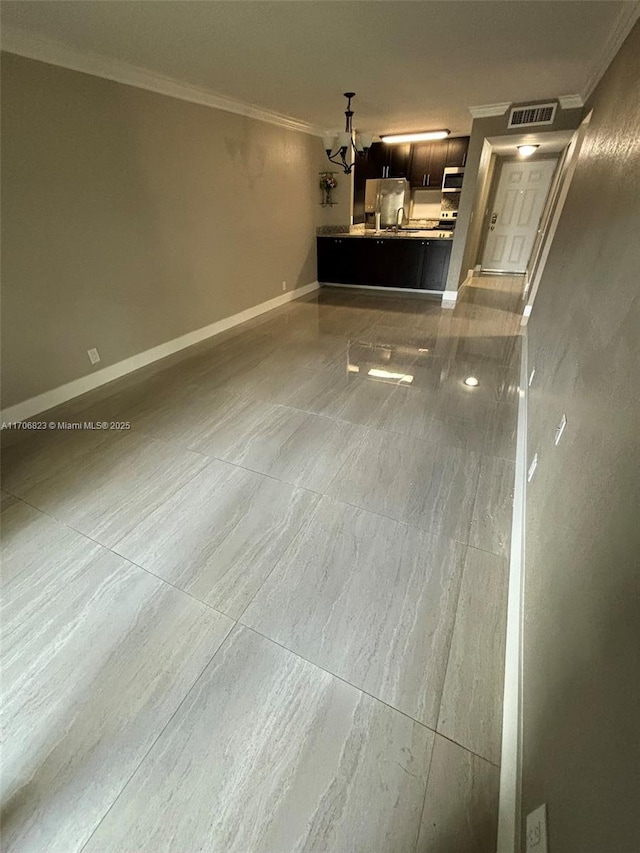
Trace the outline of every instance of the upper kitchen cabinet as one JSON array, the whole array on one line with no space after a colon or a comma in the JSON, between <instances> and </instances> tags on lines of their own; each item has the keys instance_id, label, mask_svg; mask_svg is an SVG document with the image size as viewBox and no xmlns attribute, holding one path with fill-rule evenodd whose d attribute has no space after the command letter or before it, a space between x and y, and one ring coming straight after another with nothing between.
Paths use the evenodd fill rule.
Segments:
<instances>
[{"instance_id":1,"label":"upper kitchen cabinet","mask_svg":"<svg viewBox=\"0 0 640 853\"><path fill-rule=\"evenodd\" d=\"M412 188L441 188L447 154L447 142L415 143L412 147L411 164L409 174L409 180Z\"/></svg>"},{"instance_id":2,"label":"upper kitchen cabinet","mask_svg":"<svg viewBox=\"0 0 640 853\"><path fill-rule=\"evenodd\" d=\"M407 176L410 158L411 146L407 144L391 145L380 142L372 144L365 157L359 157L356 163L356 177L360 172L360 180L383 178L402 178Z\"/></svg>"},{"instance_id":3,"label":"upper kitchen cabinet","mask_svg":"<svg viewBox=\"0 0 640 853\"><path fill-rule=\"evenodd\" d=\"M445 167L459 167L464 165L469 141L469 137L461 137L448 140L412 144L411 163L409 173L409 180L412 188L430 188L439 189L442 185L443 175Z\"/></svg>"},{"instance_id":4,"label":"upper kitchen cabinet","mask_svg":"<svg viewBox=\"0 0 640 853\"><path fill-rule=\"evenodd\" d=\"M382 143L388 150L388 167L386 177L391 178L406 178L408 174L411 152L411 146L408 144L388 144Z\"/></svg>"},{"instance_id":5,"label":"upper kitchen cabinet","mask_svg":"<svg viewBox=\"0 0 640 853\"><path fill-rule=\"evenodd\" d=\"M363 180L386 177L385 172L388 162L388 147L381 143L373 143L364 156L358 156L355 167L357 176L359 172Z\"/></svg>"},{"instance_id":6,"label":"upper kitchen cabinet","mask_svg":"<svg viewBox=\"0 0 640 853\"><path fill-rule=\"evenodd\" d=\"M447 145L446 167L465 167L469 141L469 137L457 137L448 140Z\"/></svg>"}]
</instances>

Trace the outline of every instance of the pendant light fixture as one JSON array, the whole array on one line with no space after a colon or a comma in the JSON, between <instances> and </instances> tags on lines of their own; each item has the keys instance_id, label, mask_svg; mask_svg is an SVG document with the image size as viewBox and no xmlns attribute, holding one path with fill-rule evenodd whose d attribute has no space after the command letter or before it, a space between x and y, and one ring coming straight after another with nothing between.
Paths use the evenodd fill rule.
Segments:
<instances>
[{"instance_id":1,"label":"pendant light fixture","mask_svg":"<svg viewBox=\"0 0 640 853\"><path fill-rule=\"evenodd\" d=\"M350 174L353 168L353 163L348 162L347 153L353 152L354 163L356 155L363 155L371 146L373 137L369 134L355 134L355 140L352 123L354 113L351 108L351 99L357 94L353 92L348 92L343 95L348 99L347 109L345 113L346 120L345 125L345 131L336 135L328 134L323 134L323 143L328 158L331 163L341 166L345 174Z\"/></svg>"}]
</instances>

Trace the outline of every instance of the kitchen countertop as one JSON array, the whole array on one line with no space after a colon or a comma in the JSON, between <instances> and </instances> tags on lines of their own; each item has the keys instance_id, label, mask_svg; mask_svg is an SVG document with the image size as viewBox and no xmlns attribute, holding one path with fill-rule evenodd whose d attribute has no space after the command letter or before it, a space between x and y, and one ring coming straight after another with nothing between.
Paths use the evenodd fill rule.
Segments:
<instances>
[{"instance_id":1,"label":"kitchen countertop","mask_svg":"<svg viewBox=\"0 0 640 853\"><path fill-rule=\"evenodd\" d=\"M329 233L321 233L316 236L325 237L379 239L434 239L451 241L453 238L453 232L439 229L412 230L406 230L400 229L397 234L395 230L385 231L387 230L376 231L372 229L365 229L361 227L355 226L348 230L336 231Z\"/></svg>"}]
</instances>

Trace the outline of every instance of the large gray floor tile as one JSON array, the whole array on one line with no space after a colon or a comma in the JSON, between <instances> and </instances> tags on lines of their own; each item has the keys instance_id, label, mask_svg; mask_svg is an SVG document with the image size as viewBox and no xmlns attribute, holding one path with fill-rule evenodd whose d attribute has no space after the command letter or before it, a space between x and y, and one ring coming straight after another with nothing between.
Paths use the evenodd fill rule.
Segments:
<instances>
[{"instance_id":1,"label":"large gray floor tile","mask_svg":"<svg viewBox=\"0 0 640 853\"><path fill-rule=\"evenodd\" d=\"M229 424L192 444L193 449L241 466L314 491L324 492L341 466L364 441L367 429L351 424L283 407L272 407L262 419L250 417L256 403L250 400L247 404L248 417L234 419L234 430Z\"/></svg>"},{"instance_id":2,"label":"large gray floor tile","mask_svg":"<svg viewBox=\"0 0 640 853\"><path fill-rule=\"evenodd\" d=\"M104 453L121 443L126 437L123 432L107 430L103 431L85 430L72 431L60 430L49 430L35 434L26 434L14 445L2 450L2 480L3 488L13 495L21 496L47 478L53 479L84 464L85 458Z\"/></svg>"},{"instance_id":3,"label":"large gray floor tile","mask_svg":"<svg viewBox=\"0 0 640 853\"><path fill-rule=\"evenodd\" d=\"M423 723L435 728L437 720L464 559L465 546L324 497L310 525L283 557L245 613L241 621L274 640Z\"/></svg>"},{"instance_id":4,"label":"large gray floor tile","mask_svg":"<svg viewBox=\"0 0 640 853\"><path fill-rule=\"evenodd\" d=\"M226 641L86 847L84 853L102 853L223 851L227 853L285 853L341 851L356 853L402 853L414 850L433 734L421 726L247 629L237 629Z\"/></svg>"},{"instance_id":5,"label":"large gray floor tile","mask_svg":"<svg viewBox=\"0 0 640 853\"><path fill-rule=\"evenodd\" d=\"M482 460L476 500L474 508L469 542L472 546L500 556L508 556L509 551L513 504L513 495L515 476L515 463L500 458L484 456Z\"/></svg>"},{"instance_id":6,"label":"large gray floor tile","mask_svg":"<svg viewBox=\"0 0 640 853\"><path fill-rule=\"evenodd\" d=\"M436 736L431 763L423 816L417 849L417 853L495 853L496 847L499 779L499 770L488 762L440 736Z\"/></svg>"},{"instance_id":7,"label":"large gray floor tile","mask_svg":"<svg viewBox=\"0 0 640 853\"><path fill-rule=\"evenodd\" d=\"M219 646L233 622L26 505L18 503L3 513L4 538L3 627L3 850L7 853L74 853L82 847Z\"/></svg>"},{"instance_id":8,"label":"large gray floor tile","mask_svg":"<svg viewBox=\"0 0 640 853\"><path fill-rule=\"evenodd\" d=\"M224 389L238 396L260 401L287 405L291 397L301 385L313 377L315 373L314 369L300 365L293 360L287 359L281 353L265 358L262 362L251 369L232 376L221 385Z\"/></svg>"},{"instance_id":9,"label":"large gray floor tile","mask_svg":"<svg viewBox=\"0 0 640 853\"><path fill-rule=\"evenodd\" d=\"M486 416L484 408L474 413L461 413L458 407L450 408L442 404L442 395L436 391L411 386L396 388L387 403L379 409L376 426L381 429L424 441L438 447L450 447L481 453L485 445L486 429L485 424Z\"/></svg>"},{"instance_id":10,"label":"large gray floor tile","mask_svg":"<svg viewBox=\"0 0 640 853\"><path fill-rule=\"evenodd\" d=\"M174 435L171 440L179 443L197 452L221 458L226 457L237 444L259 431L263 422L281 409L276 404L238 396L226 390L217 389L203 397L204 407L194 412L188 423L184 423L179 435Z\"/></svg>"},{"instance_id":11,"label":"large gray floor tile","mask_svg":"<svg viewBox=\"0 0 640 853\"><path fill-rule=\"evenodd\" d=\"M327 494L345 502L420 527L433 533L463 542L468 541L478 476L480 457L476 454L455 448L438 446L405 436L378 430L368 430L366 439L348 459L327 490Z\"/></svg>"},{"instance_id":12,"label":"large gray floor tile","mask_svg":"<svg viewBox=\"0 0 640 853\"><path fill-rule=\"evenodd\" d=\"M271 356L272 363L279 367L290 365L317 370L346 363L347 342L343 337L331 335L320 335L315 330L311 332L295 327L288 332L275 337L277 344Z\"/></svg>"},{"instance_id":13,"label":"large gray floor tile","mask_svg":"<svg viewBox=\"0 0 640 853\"><path fill-rule=\"evenodd\" d=\"M439 716L438 731L442 734L495 764L500 764L506 623L508 568L507 561L489 553L468 548Z\"/></svg>"},{"instance_id":14,"label":"large gray floor tile","mask_svg":"<svg viewBox=\"0 0 640 853\"><path fill-rule=\"evenodd\" d=\"M147 515L210 462L207 457L152 439L148 436L127 434L80 457L52 451L38 460L38 468L26 466L27 485L14 487L14 493L32 505L50 514L106 546L112 545L128 533Z\"/></svg>"},{"instance_id":15,"label":"large gray floor tile","mask_svg":"<svg viewBox=\"0 0 640 853\"><path fill-rule=\"evenodd\" d=\"M213 459L208 466L153 512L113 548L120 554L232 617L240 615L301 527L311 516L319 498L316 494L259 474Z\"/></svg>"},{"instance_id":16,"label":"large gray floor tile","mask_svg":"<svg viewBox=\"0 0 640 853\"><path fill-rule=\"evenodd\" d=\"M397 383L368 378L364 375L349 373L345 365L341 370L337 368L316 372L289 397L287 404L294 408L366 426L376 426L382 409L392 395Z\"/></svg>"}]
</instances>

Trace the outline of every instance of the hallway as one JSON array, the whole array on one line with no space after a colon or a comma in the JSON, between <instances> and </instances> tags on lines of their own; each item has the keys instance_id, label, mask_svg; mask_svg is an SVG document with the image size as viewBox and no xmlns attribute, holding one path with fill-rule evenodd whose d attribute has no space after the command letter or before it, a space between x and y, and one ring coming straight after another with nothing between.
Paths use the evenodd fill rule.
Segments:
<instances>
[{"instance_id":1,"label":"hallway","mask_svg":"<svg viewBox=\"0 0 640 853\"><path fill-rule=\"evenodd\" d=\"M3 816L5 853L190 853L201 850L234 853L494 853L496 831L508 562L519 367L520 277L480 277L467 287L453 312L427 299L327 287L44 415L44 422L130 424L130 429L47 429L12 442L3 450L2 528L5 725Z\"/></svg>"}]
</instances>

